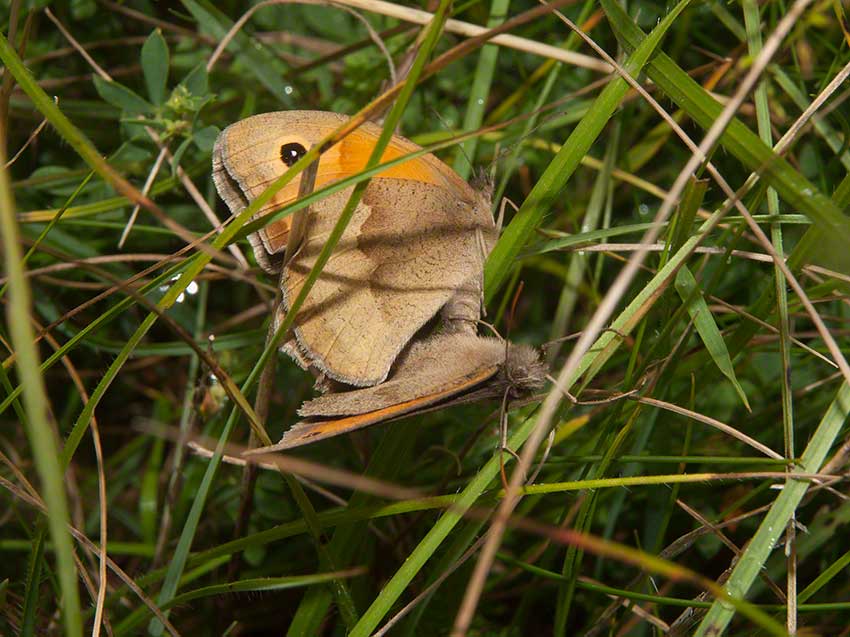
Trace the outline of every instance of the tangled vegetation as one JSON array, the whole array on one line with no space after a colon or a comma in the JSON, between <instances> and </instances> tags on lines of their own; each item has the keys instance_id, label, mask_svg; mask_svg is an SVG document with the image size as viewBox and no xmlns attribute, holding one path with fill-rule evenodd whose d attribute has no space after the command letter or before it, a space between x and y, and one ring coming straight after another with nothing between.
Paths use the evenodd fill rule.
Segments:
<instances>
[{"instance_id":1,"label":"tangled vegetation","mask_svg":"<svg viewBox=\"0 0 850 637\"><path fill-rule=\"evenodd\" d=\"M850 119L850 17L846 1L656 3L644 0L439 2L413 7L371 0L248 2L113 0L13 1L1 10L0 227L3 243L0 421L1 550L0 634L31 635L505 635L848 635L850 600L847 481L850 329ZM257 113L301 108L357 115L367 108L451 165L466 181L486 172L494 181L494 214L505 213L501 235L484 268L486 320L502 336L540 348L550 376L542 392L505 408L498 400L450 407L323 441L246 466L241 451L280 438L312 391L312 378L268 342L278 281L259 268L246 236L250 213L231 219L210 177L213 144L225 126Z\"/></svg>"}]
</instances>

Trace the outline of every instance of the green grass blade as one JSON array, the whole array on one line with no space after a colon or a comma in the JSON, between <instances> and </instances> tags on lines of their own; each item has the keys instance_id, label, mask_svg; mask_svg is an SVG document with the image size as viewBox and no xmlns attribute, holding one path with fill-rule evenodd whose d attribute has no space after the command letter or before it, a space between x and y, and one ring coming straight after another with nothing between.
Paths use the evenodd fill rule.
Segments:
<instances>
[{"instance_id":1,"label":"green grass blade","mask_svg":"<svg viewBox=\"0 0 850 637\"><path fill-rule=\"evenodd\" d=\"M720 144L751 170L759 172L764 180L791 206L805 213L822 233L823 243L819 256L823 264L841 271L850 271L850 222L827 196L822 193L784 158L778 156L754 133L738 119L733 119L726 128L720 139ZM707 130L719 115L723 107L667 56L660 51L647 65L646 73L660 88L698 124ZM612 26L623 45L630 51L641 44L646 36L615 0L600 0Z\"/></svg>"},{"instance_id":2,"label":"green grass blade","mask_svg":"<svg viewBox=\"0 0 850 637\"><path fill-rule=\"evenodd\" d=\"M175 596L191 547L207 498L212 487L217 470L220 465L224 450L237 419L238 410L234 407L218 439L214 452L207 465L181 533L180 537L172 555L162 587L157 598L157 603L161 608L168 607ZM149 625L148 633L153 636L162 635L164 628L163 624L157 619L152 619Z\"/></svg>"},{"instance_id":3,"label":"green grass blade","mask_svg":"<svg viewBox=\"0 0 850 637\"><path fill-rule=\"evenodd\" d=\"M590 264L590 257L586 254L576 250L571 256L564 279L562 289L549 334L550 339L554 343L547 354L548 360L554 360L563 344L556 339L560 339L566 334L577 303L580 297L579 293L580 287L586 278L586 271ZM581 224L581 237L597 231L608 199L611 171L614 165L619 138L619 134L615 133L608 142L602 168L597 175ZM617 132L620 127L614 127Z\"/></svg>"},{"instance_id":4,"label":"green grass blade","mask_svg":"<svg viewBox=\"0 0 850 637\"><path fill-rule=\"evenodd\" d=\"M67 208L62 215L63 221L84 218L122 209L134 205L127 198L119 197L102 198L95 202ZM19 217L22 223L29 223L55 220L61 209L48 209L27 211L19 213ZM156 196L174 190L180 183L178 178L169 176L156 180L150 191L150 196ZM193 166L185 172L191 176L196 176L200 173L199 166Z\"/></svg>"},{"instance_id":5,"label":"green grass blade","mask_svg":"<svg viewBox=\"0 0 850 637\"><path fill-rule=\"evenodd\" d=\"M793 479L793 473L818 473L830 449L835 442L850 412L850 386L843 382L805 450L798 465L790 473L790 477L741 555L725 585L726 590L732 598L743 599L777 542L784 532L796 509L811 485L810 481ZM695 633L695 637L704 637L720 635L726 630L735 613L734 609L716 600Z\"/></svg>"},{"instance_id":6,"label":"green grass blade","mask_svg":"<svg viewBox=\"0 0 850 637\"><path fill-rule=\"evenodd\" d=\"M485 299L490 303L515 264L516 258L550 210L556 206L571 176L620 104L629 87L628 83L620 76L608 84L569 136L533 188L500 238L489 257L485 266ZM638 75L646 64L676 18L688 4L687 0L682 0L659 24L626 61L624 68L633 76Z\"/></svg>"},{"instance_id":7,"label":"green grass blade","mask_svg":"<svg viewBox=\"0 0 850 637\"><path fill-rule=\"evenodd\" d=\"M347 572L319 573L312 575L305 575L246 579L228 583L208 586L193 590L176 597L171 601L170 606L182 604L194 599L225 594L284 590L292 588L307 587L327 583L333 580L356 575L358 571L352 570Z\"/></svg>"},{"instance_id":8,"label":"green grass blade","mask_svg":"<svg viewBox=\"0 0 850 637\"><path fill-rule=\"evenodd\" d=\"M499 46L485 45L481 49L470 91L463 123L463 131L470 131L478 129L482 124L487 107L490 93L499 53ZM472 172L472 168L479 140L477 136L468 139L457 148L453 164L453 168L464 180L468 180ZM503 22L510 5L510 0L492 0L487 27L494 28Z\"/></svg>"},{"instance_id":9,"label":"green grass blade","mask_svg":"<svg viewBox=\"0 0 850 637\"><path fill-rule=\"evenodd\" d=\"M20 629L21 637L31 637L36 634L36 621L40 597L41 576L44 557L45 533L44 525L40 525L37 529L31 544L31 552L26 576L25 593L21 615L22 619Z\"/></svg>"},{"instance_id":10,"label":"green grass blade","mask_svg":"<svg viewBox=\"0 0 850 637\"><path fill-rule=\"evenodd\" d=\"M384 434L364 475L387 481L394 481L404 464L410 461L410 454L415 437L406 431L390 427ZM331 592L322 587L315 587L306 593L294 615L287 632L288 637L317 635L332 600ZM362 548L368 533L365 524L356 524L338 525L328 546L328 551L334 563L340 566L348 566ZM345 510L374 506L376 498L363 492L355 492L349 500Z\"/></svg>"},{"instance_id":11,"label":"green grass blade","mask_svg":"<svg viewBox=\"0 0 850 637\"><path fill-rule=\"evenodd\" d=\"M16 365L20 383L23 388L23 402L27 416L23 424L31 447L37 472L41 482L41 494L47 508L47 520L57 562L56 567L61 596L62 618L65 634L69 637L82 637L82 622L77 574L72 538L68 528L70 520L65 490L64 471L59 459L54 430L48 419L50 407L42 374L32 325L30 289L24 273L19 231L15 218L15 210L9 178L5 166L5 157L0 153L0 196L0 234L3 250L3 260L8 281L8 299L7 316L12 345L17 356ZM0 35L0 51L7 42Z\"/></svg>"},{"instance_id":12,"label":"green grass blade","mask_svg":"<svg viewBox=\"0 0 850 637\"><path fill-rule=\"evenodd\" d=\"M458 523L462 520L466 511L477 502L484 491L498 474L500 467L499 454L495 454L487 463L470 481L454 502L452 508L443 513L427 534L410 553L405 561L377 596L350 633L348 637L368 637L402 594L416 575L432 556ZM535 422L533 418L528 418L509 439L508 444L510 449L518 449L532 432Z\"/></svg>"},{"instance_id":13,"label":"green grass blade","mask_svg":"<svg viewBox=\"0 0 850 637\"><path fill-rule=\"evenodd\" d=\"M720 331L693 275L688 267L681 267L676 276L675 287L687 310L702 341L715 364L720 371L732 384L748 411L750 406L743 388L738 380L727 348Z\"/></svg>"}]
</instances>

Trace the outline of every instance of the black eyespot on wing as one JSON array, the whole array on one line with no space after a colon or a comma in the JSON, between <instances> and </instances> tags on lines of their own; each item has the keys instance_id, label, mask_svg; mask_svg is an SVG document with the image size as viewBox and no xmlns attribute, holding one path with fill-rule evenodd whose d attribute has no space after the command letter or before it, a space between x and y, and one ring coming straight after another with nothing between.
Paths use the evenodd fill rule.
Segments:
<instances>
[{"instance_id":1,"label":"black eyespot on wing","mask_svg":"<svg viewBox=\"0 0 850 637\"><path fill-rule=\"evenodd\" d=\"M307 152L304 146L296 142L292 142L281 145L280 154L282 162L288 167L290 167L298 161Z\"/></svg>"}]
</instances>

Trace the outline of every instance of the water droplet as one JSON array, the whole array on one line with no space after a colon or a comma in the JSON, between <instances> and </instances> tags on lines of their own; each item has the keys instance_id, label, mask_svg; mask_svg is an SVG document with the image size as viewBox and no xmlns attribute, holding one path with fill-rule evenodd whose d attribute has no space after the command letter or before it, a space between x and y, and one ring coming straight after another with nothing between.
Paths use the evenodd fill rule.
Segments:
<instances>
[{"instance_id":1,"label":"water droplet","mask_svg":"<svg viewBox=\"0 0 850 637\"><path fill-rule=\"evenodd\" d=\"M294 88L292 86L288 85L284 88L284 91L286 95L290 95L294 92Z\"/></svg>"},{"instance_id":2,"label":"water droplet","mask_svg":"<svg viewBox=\"0 0 850 637\"><path fill-rule=\"evenodd\" d=\"M484 103L484 102L483 98L479 98L477 101L478 105L483 105Z\"/></svg>"},{"instance_id":3,"label":"water droplet","mask_svg":"<svg viewBox=\"0 0 850 637\"><path fill-rule=\"evenodd\" d=\"M645 204L640 204L638 207L638 211L641 216L645 216L649 214L649 206Z\"/></svg>"},{"instance_id":4,"label":"water droplet","mask_svg":"<svg viewBox=\"0 0 850 637\"><path fill-rule=\"evenodd\" d=\"M164 294L168 291L172 284L178 280L180 275L174 275L169 279L168 283L165 283L159 287L159 291Z\"/></svg>"}]
</instances>

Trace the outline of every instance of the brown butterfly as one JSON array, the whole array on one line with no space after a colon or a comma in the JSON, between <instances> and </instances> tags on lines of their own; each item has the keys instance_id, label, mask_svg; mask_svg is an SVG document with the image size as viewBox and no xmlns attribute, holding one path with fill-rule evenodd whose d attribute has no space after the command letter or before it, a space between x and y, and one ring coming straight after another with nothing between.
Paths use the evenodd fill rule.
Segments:
<instances>
[{"instance_id":1,"label":"brown butterfly","mask_svg":"<svg viewBox=\"0 0 850 637\"><path fill-rule=\"evenodd\" d=\"M483 261L497 237L488 193L476 191L434 155L427 154L386 169L372 179L343 236L294 321L294 338L284 347L302 367L313 368L333 380L356 386L372 386L385 380L395 359L410 340L439 311L448 330L474 333L480 316ZM253 116L230 126L219 135L213 154L214 180L223 199L235 215L312 146L347 120L341 114L307 111L289 111ZM346 189L311 205L300 247L283 265L283 313L295 299L352 190ZM316 178L316 188L362 171L382 129L368 122L321 155ZM259 263L272 273L278 270L292 220L285 218L267 225L251 239ZM300 182L296 179L280 191L259 217L296 199ZM382 162L422 149L402 137L394 135Z\"/></svg>"},{"instance_id":2,"label":"brown butterfly","mask_svg":"<svg viewBox=\"0 0 850 637\"><path fill-rule=\"evenodd\" d=\"M481 311L484 260L496 239L488 192L473 189L436 156L428 154L392 166L373 177L340 241L293 322L294 337L283 347L301 366L319 375L318 388L330 392L303 405L299 413L308 419L292 427L274 449L289 448L440 406L491 397L516 397L542 385L545 372L535 349L475 335ZM235 215L310 148L347 120L343 115L309 111L289 111L254 116L228 127L218 136L213 155L214 179L219 192ZM292 227L290 217L274 221L250 237L259 264L270 273L281 272L283 300L279 321L297 295L352 191L350 187L311 204L302 228L303 236L294 254L284 256ZM382 129L368 122L321 155L315 182L317 188L362 171ZM296 178L257 214L261 217L297 199L301 182ZM416 144L396 135L382 157L384 162L421 149ZM442 333L424 339L420 333L439 312Z\"/></svg>"},{"instance_id":3,"label":"brown butterfly","mask_svg":"<svg viewBox=\"0 0 850 637\"><path fill-rule=\"evenodd\" d=\"M546 370L536 350L529 346L510 343L497 338L458 333L445 333L414 341L400 357L391 377L385 382L372 387L329 393L304 403L298 413L306 419L287 430L279 443L262 451L285 450L369 426L428 411L435 408L479 400L506 397L510 399L521 397L542 386L545 380Z\"/></svg>"}]
</instances>

